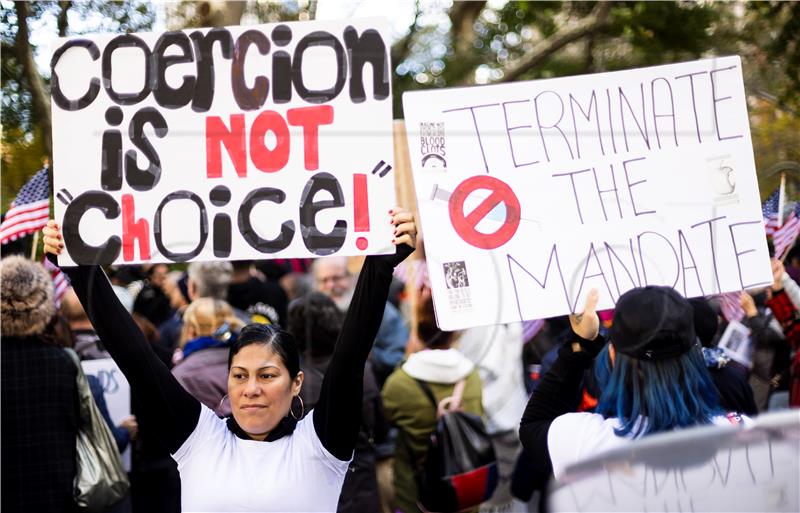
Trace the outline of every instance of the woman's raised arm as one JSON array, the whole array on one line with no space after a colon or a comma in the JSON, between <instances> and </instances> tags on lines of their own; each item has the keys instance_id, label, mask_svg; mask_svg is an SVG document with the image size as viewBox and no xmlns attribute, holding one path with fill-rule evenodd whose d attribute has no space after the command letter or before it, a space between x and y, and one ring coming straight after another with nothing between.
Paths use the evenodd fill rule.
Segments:
<instances>
[{"instance_id":1,"label":"woman's raised arm","mask_svg":"<svg viewBox=\"0 0 800 513\"><path fill-rule=\"evenodd\" d=\"M200 403L182 387L155 353L130 315L120 302L101 267L94 265L61 268L67 274L76 293L103 344L123 373L137 396L142 399L139 423L158 423L163 442L171 453L176 452L194 430L200 416ZM45 250L52 262L64 247L58 225L52 219L43 231Z\"/></svg>"},{"instance_id":2,"label":"woman's raised arm","mask_svg":"<svg viewBox=\"0 0 800 513\"><path fill-rule=\"evenodd\" d=\"M324 447L339 460L349 460L354 450L361 421L364 370L366 361L381 323L394 267L413 252L416 242L416 227L412 213L396 207L390 212L395 229L396 254L387 255L374 255L366 257L329 366L322 383L319 399L314 409L313 418L315 430Z\"/></svg>"}]
</instances>

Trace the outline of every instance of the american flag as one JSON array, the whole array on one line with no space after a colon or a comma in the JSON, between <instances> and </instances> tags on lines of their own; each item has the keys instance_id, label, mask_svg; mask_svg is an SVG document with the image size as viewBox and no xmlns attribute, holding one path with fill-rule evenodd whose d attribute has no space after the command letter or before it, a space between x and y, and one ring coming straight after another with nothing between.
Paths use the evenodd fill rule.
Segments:
<instances>
[{"instance_id":1,"label":"american flag","mask_svg":"<svg viewBox=\"0 0 800 513\"><path fill-rule=\"evenodd\" d=\"M767 235L770 236L779 228L778 223L778 213L780 201L780 189L776 189L767 199L762 206L762 213L765 223L765 230Z\"/></svg>"},{"instance_id":2,"label":"american flag","mask_svg":"<svg viewBox=\"0 0 800 513\"><path fill-rule=\"evenodd\" d=\"M49 190L48 169L45 167L37 172L20 190L7 213L5 218L0 227L0 243L4 244L35 232L43 228L47 223L49 216Z\"/></svg>"},{"instance_id":3,"label":"american flag","mask_svg":"<svg viewBox=\"0 0 800 513\"><path fill-rule=\"evenodd\" d=\"M69 280L64 273L45 256L43 259L43 265L50 275L53 282L54 290L54 301L57 308L60 307L61 300L70 286Z\"/></svg>"},{"instance_id":4,"label":"american flag","mask_svg":"<svg viewBox=\"0 0 800 513\"><path fill-rule=\"evenodd\" d=\"M717 295L719 301L722 314L729 322L734 321L741 321L744 316L744 312L740 302L741 292L730 292Z\"/></svg>"},{"instance_id":5,"label":"american flag","mask_svg":"<svg viewBox=\"0 0 800 513\"><path fill-rule=\"evenodd\" d=\"M782 227L774 231L773 236L774 253L776 258L781 259L784 255L794 244L800 231L800 202L798 202L792 212L790 213Z\"/></svg>"}]
</instances>

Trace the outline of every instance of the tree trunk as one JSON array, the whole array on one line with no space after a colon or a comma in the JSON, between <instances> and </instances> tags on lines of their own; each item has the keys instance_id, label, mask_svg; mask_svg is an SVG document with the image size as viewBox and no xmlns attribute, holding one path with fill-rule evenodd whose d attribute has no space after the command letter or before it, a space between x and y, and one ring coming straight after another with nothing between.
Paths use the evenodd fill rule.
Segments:
<instances>
[{"instance_id":1,"label":"tree trunk","mask_svg":"<svg viewBox=\"0 0 800 513\"><path fill-rule=\"evenodd\" d=\"M15 7L18 27L14 49L17 58L23 69L23 75L29 87L35 119L42 132L44 147L49 159L52 155L52 124L49 98L44 81L37 68L29 40L29 34L27 21L30 14L30 3L23 1L15 1Z\"/></svg>"},{"instance_id":2,"label":"tree trunk","mask_svg":"<svg viewBox=\"0 0 800 513\"><path fill-rule=\"evenodd\" d=\"M67 16L69 8L72 6L72 1L66 0L60 0L59 3L60 10L58 15L57 22L59 37L66 37L66 33L68 26L68 18Z\"/></svg>"}]
</instances>

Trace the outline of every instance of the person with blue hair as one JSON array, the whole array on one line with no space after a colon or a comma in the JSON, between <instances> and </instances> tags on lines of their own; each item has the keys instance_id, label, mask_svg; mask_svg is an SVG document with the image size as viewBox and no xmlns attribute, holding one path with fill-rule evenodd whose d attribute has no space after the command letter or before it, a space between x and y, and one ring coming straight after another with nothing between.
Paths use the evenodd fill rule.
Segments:
<instances>
[{"instance_id":1,"label":"person with blue hair","mask_svg":"<svg viewBox=\"0 0 800 513\"><path fill-rule=\"evenodd\" d=\"M696 425L741 423L746 419L734 413L725 414L719 405L719 395L704 362L700 346L697 342L691 304L671 287L648 286L630 290L618 298L608 343L599 333L599 320L595 310L598 298L597 290L590 291L583 314L569 316L574 338L560 348L558 357L531 397L521 421L520 438L527 452L535 456L539 469L560 479L568 466L586 458L627 444L640 437ZM575 412L580 396L584 372L593 365L600 391L595 413Z\"/></svg>"}]
</instances>

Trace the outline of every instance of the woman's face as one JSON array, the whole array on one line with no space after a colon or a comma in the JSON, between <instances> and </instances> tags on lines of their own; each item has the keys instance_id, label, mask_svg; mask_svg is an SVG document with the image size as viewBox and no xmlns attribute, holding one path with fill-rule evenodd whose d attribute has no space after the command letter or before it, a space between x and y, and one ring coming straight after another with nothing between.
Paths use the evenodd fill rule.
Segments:
<instances>
[{"instance_id":1,"label":"woman's face","mask_svg":"<svg viewBox=\"0 0 800 513\"><path fill-rule=\"evenodd\" d=\"M293 380L281 357L268 346L256 343L244 347L233 358L228 378L228 393L231 403L233 416L240 427L253 439L262 440L276 427L282 418L289 414L293 397L299 394L303 378L301 371Z\"/></svg>"}]
</instances>

